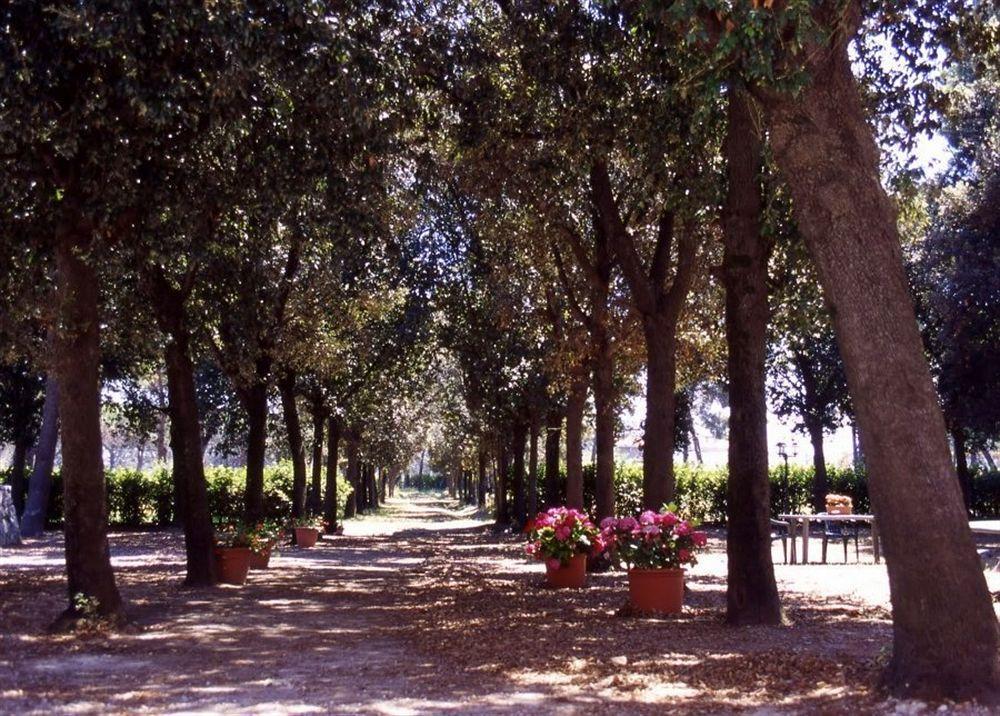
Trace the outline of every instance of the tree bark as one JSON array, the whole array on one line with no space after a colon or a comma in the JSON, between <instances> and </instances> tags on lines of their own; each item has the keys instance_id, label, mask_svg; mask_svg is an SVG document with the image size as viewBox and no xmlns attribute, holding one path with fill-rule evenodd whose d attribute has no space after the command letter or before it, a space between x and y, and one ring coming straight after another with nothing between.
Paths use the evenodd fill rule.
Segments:
<instances>
[{"instance_id":1,"label":"tree bark","mask_svg":"<svg viewBox=\"0 0 1000 716\"><path fill-rule=\"evenodd\" d=\"M12 499L16 514L19 520L23 515L25 507L26 479L26 469L27 455L30 445L17 441L14 445L11 467L10 480Z\"/></svg>"},{"instance_id":2,"label":"tree bark","mask_svg":"<svg viewBox=\"0 0 1000 716\"><path fill-rule=\"evenodd\" d=\"M593 379L593 386L595 409L595 439L596 461L595 469L596 483L595 489L596 517L600 520L614 514L615 505L614 479L615 411L614 362L609 335L605 334L598 342L598 349L594 360Z\"/></svg>"},{"instance_id":3,"label":"tree bark","mask_svg":"<svg viewBox=\"0 0 1000 716\"><path fill-rule=\"evenodd\" d=\"M166 412L162 419L169 417L169 434L173 459L172 471L175 493L175 518L183 527L185 536L186 568L185 584L189 586L212 586L215 582L213 547L214 531L204 470L201 427L198 409L194 368L190 348L190 334L187 323L184 293L168 283L164 276L155 269L146 276L150 281L149 292L153 300L156 320L161 332L168 338L164 353L167 381Z\"/></svg>"},{"instance_id":4,"label":"tree bark","mask_svg":"<svg viewBox=\"0 0 1000 716\"><path fill-rule=\"evenodd\" d=\"M315 399L312 404L311 411L313 423L313 434L311 472L311 484L308 497L308 507L311 514L318 514L320 510L319 498L322 481L324 428L326 420L327 412L320 399Z\"/></svg>"},{"instance_id":5,"label":"tree bark","mask_svg":"<svg viewBox=\"0 0 1000 716\"><path fill-rule=\"evenodd\" d=\"M79 234L67 233L56 242L56 256L58 296L58 327L55 338L55 367L59 385L59 412L62 417L62 469L66 559L69 605L57 625L68 624L81 616L81 599L91 600L98 614L114 621L123 620L123 605L112 570L107 532L106 484L102 461L100 359L100 323L97 273L85 257L90 242Z\"/></svg>"},{"instance_id":6,"label":"tree bark","mask_svg":"<svg viewBox=\"0 0 1000 716\"><path fill-rule=\"evenodd\" d=\"M189 586L212 586L215 582L213 550L214 533L201 447L201 430L198 411L193 364L190 357L189 338L186 329L178 328L169 338L165 353L168 389L168 411L170 418L170 441L173 454L173 467L174 481L179 490L183 517L182 523L185 535L186 567L185 583Z\"/></svg>"},{"instance_id":7,"label":"tree bark","mask_svg":"<svg viewBox=\"0 0 1000 716\"><path fill-rule=\"evenodd\" d=\"M823 443L823 426L810 421L808 428L813 454L814 474L812 486L813 510L818 513L826 510L826 495L829 490Z\"/></svg>"},{"instance_id":8,"label":"tree bark","mask_svg":"<svg viewBox=\"0 0 1000 716\"><path fill-rule=\"evenodd\" d=\"M324 498L324 517L327 533L332 534L336 533L338 526L337 470L339 449L340 431L339 420L334 416L330 416L328 420L328 432L326 475L326 488Z\"/></svg>"},{"instance_id":9,"label":"tree bark","mask_svg":"<svg viewBox=\"0 0 1000 716\"><path fill-rule=\"evenodd\" d=\"M765 390L765 361L768 313L767 292L767 248L761 233L762 196L759 180L763 146L750 99L740 87L729 88L728 127L724 145L727 168L728 187L723 214L724 255L723 260L723 280L726 291L725 319L728 353L729 401L730 405L727 498L727 622L736 625L781 623L781 612L771 556L766 397Z\"/></svg>"},{"instance_id":10,"label":"tree bark","mask_svg":"<svg viewBox=\"0 0 1000 716\"><path fill-rule=\"evenodd\" d=\"M968 462L965 431L960 427L956 426L951 431L954 448L957 478L961 489L964 503L967 512L971 508L972 498L972 478Z\"/></svg>"},{"instance_id":11,"label":"tree bark","mask_svg":"<svg viewBox=\"0 0 1000 716\"><path fill-rule=\"evenodd\" d=\"M477 489L477 505L481 508L485 508L486 504L487 484L487 452L484 446L480 444L478 452Z\"/></svg>"},{"instance_id":12,"label":"tree bark","mask_svg":"<svg viewBox=\"0 0 1000 716\"><path fill-rule=\"evenodd\" d=\"M643 323L647 360L646 401L643 452L643 507L650 510L658 510L673 500L675 489L675 479L673 467L676 378L676 322L663 320L659 315L643 316Z\"/></svg>"},{"instance_id":13,"label":"tree bark","mask_svg":"<svg viewBox=\"0 0 1000 716\"><path fill-rule=\"evenodd\" d=\"M537 417L533 417L530 426L529 439L527 497L527 516L534 517L538 511L538 455L539 423Z\"/></svg>"},{"instance_id":14,"label":"tree bark","mask_svg":"<svg viewBox=\"0 0 1000 716\"><path fill-rule=\"evenodd\" d=\"M850 37L835 35L830 51L813 55L810 84L798 96L768 96L767 107L775 159L790 190L797 222L815 262L832 315L869 470L869 487L887 561L893 609L894 649L885 679L894 692L926 698L992 696L1000 686L1000 630L970 531L948 445L945 426L923 350L905 274L894 208L879 181L878 152L846 50ZM860 14L857 4L847 8Z\"/></svg>"},{"instance_id":15,"label":"tree bark","mask_svg":"<svg viewBox=\"0 0 1000 716\"><path fill-rule=\"evenodd\" d=\"M354 517L357 513L360 484L359 475L360 464L359 466L358 437L350 430L346 435L346 477L351 487L351 491L346 500L344 514L345 519Z\"/></svg>"},{"instance_id":16,"label":"tree bark","mask_svg":"<svg viewBox=\"0 0 1000 716\"><path fill-rule=\"evenodd\" d=\"M263 382L256 382L242 392L243 402L248 421L247 461L246 470L245 504L245 518L248 523L256 523L264 518L264 472L266 456L267 423L268 411L268 395L267 384Z\"/></svg>"},{"instance_id":17,"label":"tree bark","mask_svg":"<svg viewBox=\"0 0 1000 716\"><path fill-rule=\"evenodd\" d=\"M368 486L369 498L368 507L372 510L377 510L380 505L380 494L378 488L376 477L376 468L374 464L369 464L368 471Z\"/></svg>"},{"instance_id":18,"label":"tree bark","mask_svg":"<svg viewBox=\"0 0 1000 716\"><path fill-rule=\"evenodd\" d=\"M545 494L544 507L549 508L562 503L562 495L560 469L560 447L563 415L559 409L551 409L547 412L545 427Z\"/></svg>"},{"instance_id":19,"label":"tree bark","mask_svg":"<svg viewBox=\"0 0 1000 716\"><path fill-rule=\"evenodd\" d=\"M25 509L21 524L21 537L37 537L44 533L50 496L55 455L59 434L59 399L58 381L52 373L46 376L45 393L42 414L42 420L35 452L35 462L29 482Z\"/></svg>"},{"instance_id":20,"label":"tree bark","mask_svg":"<svg viewBox=\"0 0 1000 716\"><path fill-rule=\"evenodd\" d=\"M505 440L502 436L498 436L497 469L496 478L494 482L495 502L495 523L500 526L509 524L510 519L508 511L507 498L507 493L509 473L508 447Z\"/></svg>"},{"instance_id":21,"label":"tree bark","mask_svg":"<svg viewBox=\"0 0 1000 716\"><path fill-rule=\"evenodd\" d=\"M566 506L579 509L584 509L582 439L584 415L587 397L587 384L579 379L573 385L568 396L566 412Z\"/></svg>"},{"instance_id":22,"label":"tree bark","mask_svg":"<svg viewBox=\"0 0 1000 716\"><path fill-rule=\"evenodd\" d=\"M304 444L296 399L294 374L285 371L278 380L278 387L281 399L290 453L292 458L293 474L292 497L292 517L297 518L306 514L306 472Z\"/></svg>"},{"instance_id":23,"label":"tree bark","mask_svg":"<svg viewBox=\"0 0 1000 716\"><path fill-rule=\"evenodd\" d=\"M513 521L519 527L526 523L527 515L525 456L525 452L528 434L528 425L519 419L514 425L512 435L512 461Z\"/></svg>"}]
</instances>

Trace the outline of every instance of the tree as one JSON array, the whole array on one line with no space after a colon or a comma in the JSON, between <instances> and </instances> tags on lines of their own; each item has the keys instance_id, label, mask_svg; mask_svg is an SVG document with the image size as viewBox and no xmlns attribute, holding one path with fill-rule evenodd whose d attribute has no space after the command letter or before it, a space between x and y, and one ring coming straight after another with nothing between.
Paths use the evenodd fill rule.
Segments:
<instances>
[{"instance_id":1,"label":"tree","mask_svg":"<svg viewBox=\"0 0 1000 716\"><path fill-rule=\"evenodd\" d=\"M728 351L729 444L727 492L728 535L727 621L732 624L775 624L781 622L781 609L771 560L770 513L767 432L767 408L765 392L765 360L768 313L768 293L767 276L770 248L762 232L763 202L760 175L763 147L757 106L744 87L735 82L728 87L729 119L724 148L727 164L728 186L723 218L724 240L723 279L726 290L726 331Z\"/></svg>"},{"instance_id":2,"label":"tree","mask_svg":"<svg viewBox=\"0 0 1000 716\"><path fill-rule=\"evenodd\" d=\"M894 649L886 679L895 692L939 697L992 694L1000 682L1000 632L967 522L947 444L945 426L922 347L906 279L894 209L879 179L879 154L850 61L849 45L864 20L861 3L821 2L799 13L781 14L742 5L722 23L702 14L716 38L733 32L735 42L716 42L711 52L731 62L733 47L749 47L747 68L753 90L761 100L777 166L790 192L796 221L808 246L829 304L869 469L871 498L885 546L893 605ZM934 7L915 14L920 22L947 22L949 8ZM766 80L779 67L781 79L801 80L806 73L809 80L798 89ZM899 22L904 6L879 8ZM802 40L790 44L777 42L785 31ZM929 520L940 527L932 532L920 529ZM925 38L934 34L918 33L900 37Z\"/></svg>"}]
</instances>

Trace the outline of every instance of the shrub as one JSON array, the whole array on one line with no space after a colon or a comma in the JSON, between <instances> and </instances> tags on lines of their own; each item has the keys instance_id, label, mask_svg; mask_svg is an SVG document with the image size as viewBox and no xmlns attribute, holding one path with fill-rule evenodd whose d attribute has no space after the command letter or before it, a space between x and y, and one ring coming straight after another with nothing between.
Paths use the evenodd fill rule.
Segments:
<instances>
[{"instance_id":1,"label":"shrub","mask_svg":"<svg viewBox=\"0 0 1000 716\"><path fill-rule=\"evenodd\" d=\"M105 471L109 524L114 528L134 528L171 525L175 522L175 505L173 479L169 466L160 464L143 471L121 468ZM245 480L245 467L216 466L205 469L210 512L215 523L239 521L243 515ZM264 493L265 519L285 521L290 517L293 475L291 463L285 462L265 468ZM47 520L50 527L60 526L63 519L62 484L60 471L54 472ZM352 487L338 474L338 509L341 515Z\"/></svg>"}]
</instances>

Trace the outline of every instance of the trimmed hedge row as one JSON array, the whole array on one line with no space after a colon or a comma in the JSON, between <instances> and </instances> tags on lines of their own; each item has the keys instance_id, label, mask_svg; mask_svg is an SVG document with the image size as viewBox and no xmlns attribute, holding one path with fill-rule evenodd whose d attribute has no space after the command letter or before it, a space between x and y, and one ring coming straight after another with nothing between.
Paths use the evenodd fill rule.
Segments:
<instances>
[{"instance_id":1,"label":"trimmed hedge row","mask_svg":"<svg viewBox=\"0 0 1000 716\"><path fill-rule=\"evenodd\" d=\"M676 465L675 469L676 485L676 503L684 513L707 523L725 522L727 497L726 493L727 469L685 465ZM814 472L812 466L789 466L786 483L783 465L770 469L771 497L772 514L806 511L811 502L811 490ZM866 513L871 511L868 493L867 474L862 470L827 466L829 492L850 495L857 513ZM641 509L642 481L642 466L634 463L616 464L615 478L616 506L617 514L637 514ZM972 516L979 519L1000 516L1000 472L978 472L973 476ZM593 464L584 467L584 499L589 511L594 509L595 472ZM540 477L539 492L544 496L544 472ZM561 471L560 480L564 485L565 473Z\"/></svg>"},{"instance_id":2,"label":"trimmed hedge row","mask_svg":"<svg viewBox=\"0 0 1000 716\"><path fill-rule=\"evenodd\" d=\"M107 500L110 525L115 528L138 528L170 525L175 522L175 506L171 471L167 466L160 465L143 471L121 468L106 471ZM239 520L243 513L243 497L245 486L245 467L205 467L211 513L216 521ZM265 468L264 489L266 518L282 520L290 517L293 475L290 461ZM57 470L54 474L47 521L51 527L60 525L63 518L62 483L60 474ZM343 477L338 474L338 509L342 512L351 488Z\"/></svg>"},{"instance_id":3,"label":"trimmed hedge row","mask_svg":"<svg viewBox=\"0 0 1000 716\"><path fill-rule=\"evenodd\" d=\"M171 525L175 520L172 477L169 468L163 465L142 471L120 468L106 472L110 524L116 528L136 528ZM726 469L679 465L675 469L677 484L676 504L687 514L709 524L723 522L726 514ZM245 468L209 467L206 471L211 512L217 521L236 520L242 516ZM786 487L783 465L770 470L772 513L803 511L810 504L813 468L805 466L790 466ZM291 513L292 468L289 462L265 468L265 508L268 518L286 519ZM617 464L615 475L616 509L619 514L634 514L640 511L642 487L642 467L634 463ZM972 515L980 519L1000 516L1000 472L974 472L972 496ZM852 496L856 512L870 512L866 473L830 466L828 470L829 491ZM62 522L62 483L58 471L54 475L48 516L50 527ZM594 465L584 467L585 503L593 511L595 476ZM338 508L342 512L351 488L342 476L338 476ZM542 467L539 478L539 494L545 495L545 475ZM559 478L564 485L566 475L561 471ZM0 475L7 482L6 471Z\"/></svg>"}]
</instances>

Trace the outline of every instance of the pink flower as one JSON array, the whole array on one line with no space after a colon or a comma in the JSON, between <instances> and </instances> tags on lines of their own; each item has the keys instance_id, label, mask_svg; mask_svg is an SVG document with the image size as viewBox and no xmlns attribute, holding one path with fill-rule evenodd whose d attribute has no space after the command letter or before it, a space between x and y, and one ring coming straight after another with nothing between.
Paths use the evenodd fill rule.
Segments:
<instances>
[{"instance_id":1,"label":"pink flower","mask_svg":"<svg viewBox=\"0 0 1000 716\"><path fill-rule=\"evenodd\" d=\"M525 551L528 556L534 556L538 553L539 545L535 543L530 543L525 547Z\"/></svg>"},{"instance_id":2,"label":"pink flower","mask_svg":"<svg viewBox=\"0 0 1000 716\"><path fill-rule=\"evenodd\" d=\"M605 531L609 530L613 530L618 524L618 520L614 517L609 516L600 521L600 528Z\"/></svg>"},{"instance_id":3,"label":"pink flower","mask_svg":"<svg viewBox=\"0 0 1000 716\"><path fill-rule=\"evenodd\" d=\"M553 558L549 558L546 562L547 567L552 570L556 570L561 567L561 563L559 559Z\"/></svg>"},{"instance_id":4,"label":"pink flower","mask_svg":"<svg viewBox=\"0 0 1000 716\"><path fill-rule=\"evenodd\" d=\"M642 528L642 532L644 536L647 540L651 540L660 535L661 531L659 527L655 525L647 525Z\"/></svg>"},{"instance_id":5,"label":"pink flower","mask_svg":"<svg viewBox=\"0 0 1000 716\"><path fill-rule=\"evenodd\" d=\"M685 536L691 534L692 530L691 525L686 521L679 521L674 528L674 533L679 536Z\"/></svg>"},{"instance_id":6,"label":"pink flower","mask_svg":"<svg viewBox=\"0 0 1000 716\"><path fill-rule=\"evenodd\" d=\"M645 525L656 524L658 521L658 514L650 510L645 510L647 511L642 512L639 518L639 524Z\"/></svg>"},{"instance_id":7,"label":"pink flower","mask_svg":"<svg viewBox=\"0 0 1000 716\"><path fill-rule=\"evenodd\" d=\"M671 527L678 523L679 519L676 515L670 512L666 512L659 516L659 525L666 527Z\"/></svg>"},{"instance_id":8,"label":"pink flower","mask_svg":"<svg viewBox=\"0 0 1000 716\"><path fill-rule=\"evenodd\" d=\"M618 525L619 529L626 531L632 531L638 528L639 524L637 520L633 517L629 516L624 518L620 521Z\"/></svg>"},{"instance_id":9,"label":"pink flower","mask_svg":"<svg viewBox=\"0 0 1000 716\"><path fill-rule=\"evenodd\" d=\"M555 533L556 538L561 541L565 541L569 539L572 532L571 527L564 525L556 528Z\"/></svg>"},{"instance_id":10,"label":"pink flower","mask_svg":"<svg viewBox=\"0 0 1000 716\"><path fill-rule=\"evenodd\" d=\"M707 537L706 533L696 531L692 532L691 536L694 543L697 547L704 547L707 543Z\"/></svg>"},{"instance_id":11,"label":"pink flower","mask_svg":"<svg viewBox=\"0 0 1000 716\"><path fill-rule=\"evenodd\" d=\"M692 557L691 552L685 549L680 549L678 552L678 560L682 563L690 562Z\"/></svg>"}]
</instances>

